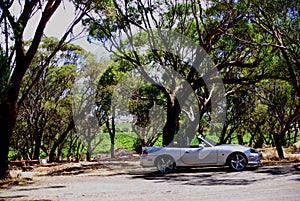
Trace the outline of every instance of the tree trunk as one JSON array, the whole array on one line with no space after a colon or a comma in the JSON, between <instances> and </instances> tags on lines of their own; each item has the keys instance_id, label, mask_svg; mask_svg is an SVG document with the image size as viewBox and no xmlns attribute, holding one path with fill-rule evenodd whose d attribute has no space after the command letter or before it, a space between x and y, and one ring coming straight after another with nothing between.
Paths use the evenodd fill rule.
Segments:
<instances>
[{"instance_id":1,"label":"tree trunk","mask_svg":"<svg viewBox=\"0 0 300 201\"><path fill-rule=\"evenodd\" d=\"M281 139L280 135L274 134L274 140L276 148L278 155L279 158L282 159L284 158L284 153L282 147Z\"/></svg>"},{"instance_id":2,"label":"tree trunk","mask_svg":"<svg viewBox=\"0 0 300 201\"><path fill-rule=\"evenodd\" d=\"M111 158L115 158L115 152L114 154L115 146L114 148L115 140L115 126L114 117L112 117L112 123L110 128L109 120L107 121L106 122L106 126L108 130L110 137L111 146L110 148Z\"/></svg>"},{"instance_id":3,"label":"tree trunk","mask_svg":"<svg viewBox=\"0 0 300 201\"><path fill-rule=\"evenodd\" d=\"M58 140L57 139L51 149L49 156L49 162L54 162L55 158L55 153L56 149L60 146L59 145L63 143L67 136L70 131L75 128L75 125L73 119L72 119L69 124L67 128L60 136Z\"/></svg>"},{"instance_id":4,"label":"tree trunk","mask_svg":"<svg viewBox=\"0 0 300 201\"><path fill-rule=\"evenodd\" d=\"M262 148L264 143L264 140L262 135L260 135L256 141L254 145L254 148Z\"/></svg>"},{"instance_id":5,"label":"tree trunk","mask_svg":"<svg viewBox=\"0 0 300 201\"><path fill-rule=\"evenodd\" d=\"M76 161L79 162L81 157L80 156L81 151L82 153L83 148L82 144L83 143L79 142L76 149Z\"/></svg>"},{"instance_id":6,"label":"tree trunk","mask_svg":"<svg viewBox=\"0 0 300 201\"><path fill-rule=\"evenodd\" d=\"M249 146L252 146L254 138L254 136L252 134L249 141Z\"/></svg>"},{"instance_id":7,"label":"tree trunk","mask_svg":"<svg viewBox=\"0 0 300 201\"><path fill-rule=\"evenodd\" d=\"M187 125L185 131L184 129L184 134L178 133L178 135L182 135L184 137L181 139L186 139L183 142L184 147L189 146L191 142L194 138L197 132L198 121L196 122L197 121L192 121L190 120ZM198 120L197 117L196 120ZM177 138L176 139L177 141Z\"/></svg>"},{"instance_id":8,"label":"tree trunk","mask_svg":"<svg viewBox=\"0 0 300 201\"><path fill-rule=\"evenodd\" d=\"M114 143L111 143L111 144L110 148L111 158L115 158L115 148Z\"/></svg>"},{"instance_id":9,"label":"tree trunk","mask_svg":"<svg viewBox=\"0 0 300 201\"><path fill-rule=\"evenodd\" d=\"M89 161L91 160L91 154L88 150L86 153L86 160Z\"/></svg>"},{"instance_id":10,"label":"tree trunk","mask_svg":"<svg viewBox=\"0 0 300 201\"><path fill-rule=\"evenodd\" d=\"M59 162L61 158L62 152L62 148L59 147L57 151L57 155L55 161Z\"/></svg>"},{"instance_id":11,"label":"tree trunk","mask_svg":"<svg viewBox=\"0 0 300 201\"><path fill-rule=\"evenodd\" d=\"M35 143L34 148L34 152L33 159L35 160L39 160L40 156L40 152L42 140L42 133L38 132L33 136L35 136L35 140L34 138Z\"/></svg>"},{"instance_id":12,"label":"tree trunk","mask_svg":"<svg viewBox=\"0 0 300 201\"><path fill-rule=\"evenodd\" d=\"M243 144L243 139L242 135L238 134L240 135L237 135L238 143L239 144L243 145L244 143Z\"/></svg>"},{"instance_id":13,"label":"tree trunk","mask_svg":"<svg viewBox=\"0 0 300 201\"><path fill-rule=\"evenodd\" d=\"M294 131L295 129L293 140L293 144L297 142L297 138L299 130L298 126L300 125L300 121L297 121L297 125L296 123L295 126Z\"/></svg>"},{"instance_id":14,"label":"tree trunk","mask_svg":"<svg viewBox=\"0 0 300 201\"><path fill-rule=\"evenodd\" d=\"M226 132L228 128L228 124L227 121L226 121L222 129L219 139L219 143L221 144L225 144L226 143L225 139L226 135Z\"/></svg>"},{"instance_id":15,"label":"tree trunk","mask_svg":"<svg viewBox=\"0 0 300 201\"><path fill-rule=\"evenodd\" d=\"M178 122L179 122L180 106L176 98L177 97L171 97L176 95L169 94L170 98L168 99L168 103L166 124L164 125L163 132L163 137L162 142L163 146L167 146L168 145L173 141L175 133L177 132L179 127ZM179 140L178 145L181 146L181 144L186 144L186 141L182 135L182 137L178 136L177 139Z\"/></svg>"},{"instance_id":16,"label":"tree trunk","mask_svg":"<svg viewBox=\"0 0 300 201\"><path fill-rule=\"evenodd\" d=\"M18 108L17 103L22 79L26 71L25 67L29 65L27 61L24 60L24 56L16 54L16 58L18 55L20 58L16 60L16 64L15 69L19 69L14 72L10 78L10 82L7 87L7 91L3 94L0 95L2 99L0 103L0 132L1 130L0 139L0 179L6 179L8 175L8 157L10 142L13 132L14 127L16 123Z\"/></svg>"},{"instance_id":17,"label":"tree trunk","mask_svg":"<svg viewBox=\"0 0 300 201\"><path fill-rule=\"evenodd\" d=\"M3 101L0 105L0 133L0 179L6 179L8 176L8 157L10 142L12 135L13 129L16 121L17 113L17 109L16 104L11 104L8 102Z\"/></svg>"}]
</instances>

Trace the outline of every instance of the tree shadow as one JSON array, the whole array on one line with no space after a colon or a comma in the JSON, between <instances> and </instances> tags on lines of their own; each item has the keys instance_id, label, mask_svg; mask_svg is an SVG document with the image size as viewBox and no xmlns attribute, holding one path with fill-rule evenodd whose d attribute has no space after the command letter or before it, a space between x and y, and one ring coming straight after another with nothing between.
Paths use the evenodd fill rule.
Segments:
<instances>
[{"instance_id":1,"label":"tree shadow","mask_svg":"<svg viewBox=\"0 0 300 201\"><path fill-rule=\"evenodd\" d=\"M246 185L251 184L259 180L256 178L249 178L245 179L240 175L247 174L248 169L242 172L236 172L232 171L228 168L220 167L214 167L212 168L190 168L176 169L176 171L170 174L162 174L156 171L152 172L143 173L141 172L131 173L133 179L140 179L151 180L156 183L165 182L171 182L183 185L206 185L210 186L217 185Z\"/></svg>"},{"instance_id":2,"label":"tree shadow","mask_svg":"<svg viewBox=\"0 0 300 201\"><path fill-rule=\"evenodd\" d=\"M260 173L274 175L281 175L296 174L300 174L300 163L296 163L298 164L281 164L269 166L264 166L256 170L257 173Z\"/></svg>"},{"instance_id":3,"label":"tree shadow","mask_svg":"<svg viewBox=\"0 0 300 201\"><path fill-rule=\"evenodd\" d=\"M280 175L289 175L300 174L300 164L292 165L294 164L287 164L279 166L265 166L254 168L255 167L250 167L245 170L240 172L232 171L228 168L224 167L195 168L190 168L178 169L174 172L169 174L162 174L156 171L148 172L133 172L129 173L132 179L139 179L150 180L156 183L167 182L171 182L175 184L188 185L205 185L209 186L220 185L248 185L253 183L270 179L269 175L277 176ZM296 179L296 180L300 181L300 179Z\"/></svg>"},{"instance_id":4,"label":"tree shadow","mask_svg":"<svg viewBox=\"0 0 300 201\"><path fill-rule=\"evenodd\" d=\"M13 195L11 196L0 196L0 201L5 201L9 199L16 200L14 199L19 199L24 198L29 196L25 195Z\"/></svg>"},{"instance_id":5,"label":"tree shadow","mask_svg":"<svg viewBox=\"0 0 300 201\"><path fill-rule=\"evenodd\" d=\"M54 185L52 186L38 187L20 188L13 190L16 191L32 191L36 190L49 189L53 189L66 188L66 186L64 185Z\"/></svg>"},{"instance_id":6,"label":"tree shadow","mask_svg":"<svg viewBox=\"0 0 300 201\"><path fill-rule=\"evenodd\" d=\"M12 196L0 196L0 201L14 200L21 199L27 200L26 197L29 197L26 195L14 195ZM52 201L49 199L40 199L37 201ZM32 199L28 200L29 201L31 200L33 201Z\"/></svg>"}]
</instances>

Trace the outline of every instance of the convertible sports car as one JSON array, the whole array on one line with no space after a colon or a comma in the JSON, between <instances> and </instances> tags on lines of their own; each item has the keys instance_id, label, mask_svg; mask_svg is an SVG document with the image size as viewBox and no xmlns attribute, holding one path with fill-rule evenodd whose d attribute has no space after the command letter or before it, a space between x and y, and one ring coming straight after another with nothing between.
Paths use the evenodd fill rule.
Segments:
<instances>
[{"instance_id":1,"label":"convertible sports car","mask_svg":"<svg viewBox=\"0 0 300 201\"><path fill-rule=\"evenodd\" d=\"M140 161L141 166L146 167L157 167L158 171L165 174L173 171L177 167L186 167L221 166L229 166L233 170L237 171L241 171L245 169L247 165L251 165L256 166L260 165L260 152L253 148L241 145L235 144L227 144L219 145L211 140L200 135L197 137L199 142L199 146L194 148L163 147L164 146L156 147L143 147L141 156Z\"/></svg>"}]
</instances>

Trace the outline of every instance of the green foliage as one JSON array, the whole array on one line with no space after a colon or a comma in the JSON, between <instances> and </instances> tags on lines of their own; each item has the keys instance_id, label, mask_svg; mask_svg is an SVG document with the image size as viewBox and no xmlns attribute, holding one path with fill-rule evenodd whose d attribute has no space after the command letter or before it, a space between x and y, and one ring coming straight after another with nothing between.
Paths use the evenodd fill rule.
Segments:
<instances>
[{"instance_id":1,"label":"green foliage","mask_svg":"<svg viewBox=\"0 0 300 201\"><path fill-rule=\"evenodd\" d=\"M59 42L56 38L43 38L40 44L37 54L25 75L23 81L22 86L20 91L22 95L23 103L20 107L20 112L18 118L12 141L12 146L18 154L18 157L27 158L37 157L38 152L40 152L39 156L48 156L53 153L59 154L64 149L74 143L72 135L72 128L68 128L72 119L72 102L71 91L73 87L75 79L78 75L76 71L79 66L82 66L81 62L87 60L88 55L81 47L70 44L64 44L60 51L48 62L50 63L45 62L49 56L57 46ZM76 150L67 149L71 152L76 152ZM40 149L47 152L36 151ZM30 44L30 42L25 42L25 45Z\"/></svg>"}]
</instances>

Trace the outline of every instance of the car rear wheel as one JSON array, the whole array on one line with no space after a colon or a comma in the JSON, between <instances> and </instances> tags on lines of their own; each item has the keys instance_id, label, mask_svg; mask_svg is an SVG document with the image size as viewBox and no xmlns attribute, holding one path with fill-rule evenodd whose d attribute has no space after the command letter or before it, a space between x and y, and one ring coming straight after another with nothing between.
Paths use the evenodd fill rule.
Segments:
<instances>
[{"instance_id":1,"label":"car rear wheel","mask_svg":"<svg viewBox=\"0 0 300 201\"><path fill-rule=\"evenodd\" d=\"M233 170L237 171L241 171L245 169L247 165L247 159L245 155L241 153L235 153L231 155L228 161L229 165L229 167Z\"/></svg>"},{"instance_id":2,"label":"car rear wheel","mask_svg":"<svg viewBox=\"0 0 300 201\"><path fill-rule=\"evenodd\" d=\"M156 164L157 170L161 173L166 174L172 172L175 168L175 163L174 159L170 156L165 155L167 156L162 156L157 159Z\"/></svg>"}]
</instances>

